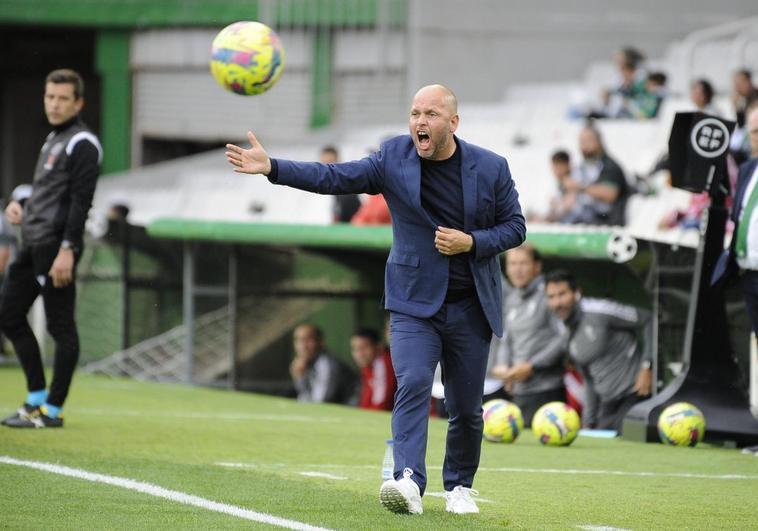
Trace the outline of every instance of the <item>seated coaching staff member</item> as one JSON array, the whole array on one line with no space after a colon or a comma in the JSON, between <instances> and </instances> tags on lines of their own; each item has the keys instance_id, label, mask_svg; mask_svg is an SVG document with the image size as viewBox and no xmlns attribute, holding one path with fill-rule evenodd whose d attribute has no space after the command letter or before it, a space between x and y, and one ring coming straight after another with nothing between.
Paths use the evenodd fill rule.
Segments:
<instances>
[{"instance_id":1,"label":"seated coaching staff member","mask_svg":"<svg viewBox=\"0 0 758 531\"><path fill-rule=\"evenodd\" d=\"M513 288L506 297L504 305L504 328L508 331L502 339L492 341L498 363L491 371L492 375L501 378L513 396L513 400L521 409L525 426L530 427L533 416L540 407L549 402L566 400L563 377L567 338L567 329L553 314L548 307L542 272L542 259L540 253L531 245L527 243L506 253L506 275Z\"/></svg>"},{"instance_id":2,"label":"seated coaching staff member","mask_svg":"<svg viewBox=\"0 0 758 531\"><path fill-rule=\"evenodd\" d=\"M385 306L391 313L391 354L399 386L391 420L394 443L395 479L383 483L379 496L389 511L422 513L421 497L427 484L425 459L431 391L436 363L441 362L445 379L446 405L450 415L443 475L448 512L479 512L469 493L479 461L482 433L481 403L491 334L502 335L501 280L496 255L523 242L526 230L517 194L505 159L453 136L459 122L456 97L446 86L432 85L420 89L413 99L409 120L410 135L395 137L383 143L379 151L361 160L339 164L304 163L270 158L252 133L248 133L251 149L228 145L227 157L237 173L266 174L271 182L324 194L383 193L391 213L394 240L385 272Z\"/></svg>"},{"instance_id":3,"label":"seated coaching staff member","mask_svg":"<svg viewBox=\"0 0 758 531\"><path fill-rule=\"evenodd\" d=\"M570 357L583 377L585 384L585 401L582 416L582 423L585 427L620 431L625 415L634 405L650 395L652 384L652 328L651 313L646 310L620 304L610 300L583 298L574 276L567 271L555 270L546 275L546 292L549 307L568 327L570 335L568 347ZM640 345L639 336L644 339Z\"/></svg>"}]
</instances>

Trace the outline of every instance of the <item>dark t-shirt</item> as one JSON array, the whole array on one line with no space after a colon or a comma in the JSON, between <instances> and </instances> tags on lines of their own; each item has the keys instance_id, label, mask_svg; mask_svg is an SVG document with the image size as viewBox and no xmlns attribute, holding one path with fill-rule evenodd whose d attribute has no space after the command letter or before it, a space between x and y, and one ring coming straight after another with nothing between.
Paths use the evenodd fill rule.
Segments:
<instances>
[{"instance_id":1,"label":"dark t-shirt","mask_svg":"<svg viewBox=\"0 0 758 531\"><path fill-rule=\"evenodd\" d=\"M462 187L460 150L458 147L453 155L448 159L440 161L421 159L421 203L432 219L439 226L464 231L463 191ZM475 294L475 287L468 261L468 253L462 253L449 258L449 280L447 296L448 301L461 299Z\"/></svg>"},{"instance_id":2,"label":"dark t-shirt","mask_svg":"<svg viewBox=\"0 0 758 531\"><path fill-rule=\"evenodd\" d=\"M602 162L602 169L596 182L599 184L605 184L615 187L619 193L618 197L612 205L605 221L608 225L625 225L625 211L628 194L628 185L622 169L615 160L606 155L603 155Z\"/></svg>"}]
</instances>

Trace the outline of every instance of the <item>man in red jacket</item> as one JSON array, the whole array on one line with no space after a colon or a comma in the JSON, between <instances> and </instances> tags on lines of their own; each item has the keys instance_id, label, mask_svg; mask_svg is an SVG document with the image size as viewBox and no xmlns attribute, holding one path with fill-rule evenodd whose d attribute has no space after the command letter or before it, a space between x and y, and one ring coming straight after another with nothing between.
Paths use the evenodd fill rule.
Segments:
<instances>
[{"instance_id":1,"label":"man in red jacket","mask_svg":"<svg viewBox=\"0 0 758 531\"><path fill-rule=\"evenodd\" d=\"M360 329L350 339L352 357L361 372L361 391L359 407L366 409L382 410L391 411L393 407L396 381L389 350L382 344L376 331L372 329Z\"/></svg>"}]
</instances>

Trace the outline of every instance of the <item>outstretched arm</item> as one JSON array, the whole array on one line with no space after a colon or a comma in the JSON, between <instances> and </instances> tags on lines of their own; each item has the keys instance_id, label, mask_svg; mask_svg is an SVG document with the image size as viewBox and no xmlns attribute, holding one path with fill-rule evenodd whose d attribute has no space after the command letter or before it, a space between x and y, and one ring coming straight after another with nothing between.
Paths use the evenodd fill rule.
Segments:
<instances>
[{"instance_id":1,"label":"outstretched arm","mask_svg":"<svg viewBox=\"0 0 758 531\"><path fill-rule=\"evenodd\" d=\"M360 160L345 163L327 164L311 162L298 162L281 159L271 159L251 131L247 133L251 146L248 150L232 144L227 144L226 158L237 173L260 174L267 176L271 183L285 185L307 191L333 195L367 193L374 194L383 192L381 166L383 162L382 151Z\"/></svg>"}]
</instances>

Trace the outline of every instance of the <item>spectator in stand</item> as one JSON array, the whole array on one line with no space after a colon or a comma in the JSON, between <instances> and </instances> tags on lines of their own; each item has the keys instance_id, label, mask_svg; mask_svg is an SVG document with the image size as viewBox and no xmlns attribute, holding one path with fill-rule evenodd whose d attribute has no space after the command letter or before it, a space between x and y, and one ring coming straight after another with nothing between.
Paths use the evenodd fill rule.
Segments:
<instances>
[{"instance_id":1,"label":"spectator in stand","mask_svg":"<svg viewBox=\"0 0 758 531\"><path fill-rule=\"evenodd\" d=\"M642 92L638 93L635 98L631 99L628 104L628 108L631 115L636 118L643 119L648 119L656 117L663 101L667 95L667 87L666 89L667 76L662 72L653 72L648 75Z\"/></svg>"},{"instance_id":2,"label":"spectator in stand","mask_svg":"<svg viewBox=\"0 0 758 531\"><path fill-rule=\"evenodd\" d=\"M352 358L361 372L361 387L359 403L359 407L366 409L392 411L396 386L396 381L389 350L381 341L378 333L372 329L360 329L352 336L350 342Z\"/></svg>"},{"instance_id":3,"label":"spectator in stand","mask_svg":"<svg viewBox=\"0 0 758 531\"><path fill-rule=\"evenodd\" d=\"M583 159L574 176L564 179L563 184L567 193L576 195L574 209L561 220L566 223L624 226L625 222L625 209L627 197L629 192L627 183L622 169L606 152L600 132L589 122L580 132L579 145Z\"/></svg>"},{"instance_id":4,"label":"spectator in stand","mask_svg":"<svg viewBox=\"0 0 758 531\"><path fill-rule=\"evenodd\" d=\"M758 89L753 85L751 71L744 69L736 72L734 76L734 84L732 97L732 101L736 115L737 127L731 138L730 147L731 152L738 164L741 164L752 158L750 136L747 130L745 117L746 111L754 102L758 101Z\"/></svg>"},{"instance_id":5,"label":"spectator in stand","mask_svg":"<svg viewBox=\"0 0 758 531\"><path fill-rule=\"evenodd\" d=\"M340 222L350 222L352 218L362 205L358 195L352 194L345 195L338 195L334 196L333 209L333 220L335 223ZM326 146L320 151L319 162L326 164L334 164L340 162L339 152L335 146Z\"/></svg>"},{"instance_id":6,"label":"spectator in stand","mask_svg":"<svg viewBox=\"0 0 758 531\"><path fill-rule=\"evenodd\" d=\"M355 375L345 364L325 351L322 330L313 324L301 324L295 330L293 336L293 344L295 352L295 356L290 365L290 373L297 392L298 401L319 403L326 402L347 404L354 395L356 383Z\"/></svg>"},{"instance_id":7,"label":"spectator in stand","mask_svg":"<svg viewBox=\"0 0 758 531\"><path fill-rule=\"evenodd\" d=\"M388 205L382 194L369 195L349 222L354 225L386 225L391 224L391 217Z\"/></svg>"},{"instance_id":8,"label":"spectator in stand","mask_svg":"<svg viewBox=\"0 0 758 531\"><path fill-rule=\"evenodd\" d=\"M567 340L566 328L549 310L544 290L544 279L542 275L542 259L540 253L531 244L524 244L506 252L506 275L514 289L507 295L504 304L504 328L507 332L503 338L493 338L492 346L495 350L496 363L490 373L501 380L505 388L513 397L514 402L521 408L525 426L530 426L533 415L543 404L554 401L566 401L566 395L563 381L564 363Z\"/></svg>"},{"instance_id":9,"label":"spectator in stand","mask_svg":"<svg viewBox=\"0 0 758 531\"><path fill-rule=\"evenodd\" d=\"M570 156L566 150L557 150L551 156L551 170L556 180L556 184L558 189L558 194L550 200L550 208L548 212L545 216L529 216L529 221L542 222L561 222L574 208L576 201L576 194L567 190L565 183L568 180L572 179L572 172Z\"/></svg>"},{"instance_id":10,"label":"spectator in stand","mask_svg":"<svg viewBox=\"0 0 758 531\"><path fill-rule=\"evenodd\" d=\"M718 109L714 106L712 102L715 92L711 83L707 79L696 79L691 85L690 92L690 99L697 111L707 114L719 116L721 114Z\"/></svg>"},{"instance_id":11,"label":"spectator in stand","mask_svg":"<svg viewBox=\"0 0 758 531\"><path fill-rule=\"evenodd\" d=\"M585 399L582 423L584 427L620 431L623 419L630 408L651 394L652 384L652 325L650 312L608 300L582 298L580 290L573 275L567 271L557 270L546 275L545 292L550 310L569 328L568 350L571 360L579 371L585 384ZM644 337L641 346L638 336Z\"/></svg>"},{"instance_id":12,"label":"spectator in stand","mask_svg":"<svg viewBox=\"0 0 758 531\"><path fill-rule=\"evenodd\" d=\"M637 73L635 78L639 80L644 79L644 68L645 56L641 51L631 46L626 46L615 52L613 58L614 62L620 71L625 65L632 65Z\"/></svg>"},{"instance_id":13,"label":"spectator in stand","mask_svg":"<svg viewBox=\"0 0 758 531\"><path fill-rule=\"evenodd\" d=\"M629 118L633 116L632 112L629 107L629 102L640 98L645 92L646 74L643 67L644 55L634 48L627 47L618 51L613 57L619 71L620 79L618 86L603 93L604 109L598 113L593 113L590 117L625 118Z\"/></svg>"},{"instance_id":14,"label":"spectator in stand","mask_svg":"<svg viewBox=\"0 0 758 531\"><path fill-rule=\"evenodd\" d=\"M751 72L746 69L742 69L734 73L732 102L734 106L738 127L744 128L746 120L746 110L750 107L752 103L758 101L758 88L753 84Z\"/></svg>"}]
</instances>

